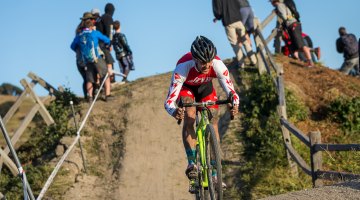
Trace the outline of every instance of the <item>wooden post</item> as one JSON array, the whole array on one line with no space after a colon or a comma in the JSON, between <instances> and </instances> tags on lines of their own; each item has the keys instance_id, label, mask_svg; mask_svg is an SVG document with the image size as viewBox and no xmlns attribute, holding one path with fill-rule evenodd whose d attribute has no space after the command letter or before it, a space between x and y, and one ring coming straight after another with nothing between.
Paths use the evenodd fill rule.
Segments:
<instances>
[{"instance_id":1,"label":"wooden post","mask_svg":"<svg viewBox=\"0 0 360 200\"><path fill-rule=\"evenodd\" d=\"M35 74L31 72L29 72L28 77L32 79L34 81L35 81L45 88L47 90L48 90L51 95L52 95L57 92L59 91L54 88L56 87L54 87L41 78Z\"/></svg>"},{"instance_id":2,"label":"wooden post","mask_svg":"<svg viewBox=\"0 0 360 200\"><path fill-rule=\"evenodd\" d=\"M323 184L322 180L318 178L317 174L317 170L318 171L322 169L322 155L321 151L315 151L314 146L316 144L320 144L321 142L321 133L318 131L314 132L310 132L310 142L311 146L310 150L311 162L311 169L312 177L313 187L318 187L323 185Z\"/></svg>"},{"instance_id":3,"label":"wooden post","mask_svg":"<svg viewBox=\"0 0 360 200\"><path fill-rule=\"evenodd\" d=\"M262 52L264 48L265 47L263 46L267 44L262 44L262 42L256 31L254 33L254 39L256 46L257 51L256 52L257 62L259 74L263 74L266 73L265 62L262 57L261 54L261 50ZM261 31L261 28L260 23L258 18L254 18L254 22L255 28L257 31Z\"/></svg>"},{"instance_id":4,"label":"wooden post","mask_svg":"<svg viewBox=\"0 0 360 200\"><path fill-rule=\"evenodd\" d=\"M4 124L6 125L7 123L15 113L26 97L27 96L27 92L28 91L24 90L21 95L17 98L15 102L12 106L8 111L4 117L3 120ZM35 83L33 82L31 82L30 85L31 88L35 86Z\"/></svg>"},{"instance_id":5,"label":"wooden post","mask_svg":"<svg viewBox=\"0 0 360 200\"><path fill-rule=\"evenodd\" d=\"M278 34L278 29L276 28L274 29L273 29L271 33L268 37L267 39L266 37L266 44L268 45L272 39L274 39Z\"/></svg>"},{"instance_id":6,"label":"wooden post","mask_svg":"<svg viewBox=\"0 0 360 200\"><path fill-rule=\"evenodd\" d=\"M11 144L14 145L15 145L22 135L27 127L34 117L35 115L39 110L40 106L39 104L35 104L30 111L22 121L20 125L17 129L13 135L11 139ZM5 150L4 148L4 152L7 156L8 155L10 151L9 146L6 146ZM2 170L2 166L4 161L2 156L0 159L0 171ZM51 97L49 96L43 99L44 102Z\"/></svg>"},{"instance_id":7,"label":"wooden post","mask_svg":"<svg viewBox=\"0 0 360 200\"><path fill-rule=\"evenodd\" d=\"M28 82L24 79L23 79L20 81L23 86L28 93L32 96L36 103L40 105L39 111L41 115L45 121L47 125L53 124L54 122L53 118L51 116L46 109L43 103L40 99L35 93L30 86Z\"/></svg>"},{"instance_id":8,"label":"wooden post","mask_svg":"<svg viewBox=\"0 0 360 200\"><path fill-rule=\"evenodd\" d=\"M10 171L14 176L18 175L18 170L15 164L4 151L0 148L0 151L1 159L3 159L6 165L6 167L7 165Z\"/></svg>"},{"instance_id":9,"label":"wooden post","mask_svg":"<svg viewBox=\"0 0 360 200\"><path fill-rule=\"evenodd\" d=\"M276 15L275 11L273 10L270 15L263 20L261 24L261 27L262 29L268 25L273 19Z\"/></svg>"},{"instance_id":10,"label":"wooden post","mask_svg":"<svg viewBox=\"0 0 360 200\"><path fill-rule=\"evenodd\" d=\"M285 96L285 92L283 78L283 69L281 65L279 65L278 68L278 74L277 79L278 77L278 82L279 100L278 112L281 118L287 119L286 105ZM290 154L288 150L286 151L287 155L288 163L290 167L291 175L295 177L296 176L298 176L298 169L296 164L292 159ZM291 139L290 134L287 128L282 125L281 126L283 137L284 142L288 145L291 146Z\"/></svg>"},{"instance_id":11,"label":"wooden post","mask_svg":"<svg viewBox=\"0 0 360 200\"><path fill-rule=\"evenodd\" d=\"M281 47L282 35L282 31L277 31L277 35L275 36L274 43L275 53L281 53ZM279 30L281 29L281 24L282 20L278 17L277 18L276 29Z\"/></svg>"}]
</instances>

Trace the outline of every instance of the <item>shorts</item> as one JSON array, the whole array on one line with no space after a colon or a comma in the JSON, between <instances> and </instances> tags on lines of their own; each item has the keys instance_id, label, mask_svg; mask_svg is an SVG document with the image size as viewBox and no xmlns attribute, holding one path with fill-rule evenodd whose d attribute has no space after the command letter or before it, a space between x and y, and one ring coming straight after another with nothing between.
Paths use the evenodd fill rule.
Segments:
<instances>
[{"instance_id":1,"label":"shorts","mask_svg":"<svg viewBox=\"0 0 360 200\"><path fill-rule=\"evenodd\" d=\"M96 81L96 77L98 73L102 79L103 78L106 76L106 75L108 71L105 61L101 58L100 57L96 63L88 63L86 64L87 68L86 71L86 78L87 82L95 83Z\"/></svg>"},{"instance_id":2,"label":"shorts","mask_svg":"<svg viewBox=\"0 0 360 200\"><path fill-rule=\"evenodd\" d=\"M213 88L212 83L213 82L209 82L209 84L204 84L199 86L186 86L186 85L182 87L179 96L178 100L179 99L182 97L189 97L195 101L197 102L216 101L218 100L215 89ZM219 105L211 105L213 106L208 106L208 108L218 109Z\"/></svg>"},{"instance_id":3,"label":"shorts","mask_svg":"<svg viewBox=\"0 0 360 200\"><path fill-rule=\"evenodd\" d=\"M122 56L116 55L116 58L118 61L121 73L125 73L125 71L134 70L135 70L135 68L132 60L130 56L129 55L125 56Z\"/></svg>"},{"instance_id":4,"label":"shorts","mask_svg":"<svg viewBox=\"0 0 360 200\"><path fill-rule=\"evenodd\" d=\"M301 24L297 22L293 22L295 23L291 24L289 28L288 27L288 32L290 36L293 45L296 50L302 49L305 45L302 35L302 31Z\"/></svg>"},{"instance_id":5,"label":"shorts","mask_svg":"<svg viewBox=\"0 0 360 200\"><path fill-rule=\"evenodd\" d=\"M251 7L243 7L239 9L242 16L242 20L241 20L246 29L247 33L250 33L254 31L254 15L252 10Z\"/></svg>"},{"instance_id":6,"label":"shorts","mask_svg":"<svg viewBox=\"0 0 360 200\"><path fill-rule=\"evenodd\" d=\"M107 49L103 43L101 45L99 41L99 45L101 49L104 54L106 64L113 64L115 62L113 58L109 49Z\"/></svg>"}]
</instances>

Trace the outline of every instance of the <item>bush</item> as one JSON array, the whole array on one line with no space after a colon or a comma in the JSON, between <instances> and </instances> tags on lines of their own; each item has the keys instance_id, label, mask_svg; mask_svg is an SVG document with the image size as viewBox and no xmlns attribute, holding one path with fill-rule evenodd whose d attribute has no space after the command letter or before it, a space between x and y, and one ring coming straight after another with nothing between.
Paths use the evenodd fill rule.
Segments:
<instances>
[{"instance_id":1,"label":"bush","mask_svg":"<svg viewBox=\"0 0 360 200\"><path fill-rule=\"evenodd\" d=\"M35 195L38 191L39 193L52 170L52 168L46 163L55 156L54 151L61 138L67 135L74 135L76 131L73 127L68 127L69 116L72 111L69 105L71 99L74 103L76 107L80 100L69 90L66 88L64 92L55 94L56 100L51 102L47 107L47 109L55 122L55 123L47 127L43 120L35 120L36 127L31 130L31 135L28 141L23 144L17 151L19 159L22 164L27 176L29 182ZM23 193L23 188L21 180L19 177L14 177L5 167L0 179L0 191L9 199L22 199ZM39 119L39 115L35 117Z\"/></svg>"},{"instance_id":2,"label":"bush","mask_svg":"<svg viewBox=\"0 0 360 200\"><path fill-rule=\"evenodd\" d=\"M303 121L307 119L309 115L309 110L305 105L305 104L299 101L293 93L292 91L288 90L286 90L286 95L285 93L286 99L286 108L288 120L292 122L293 123L300 121Z\"/></svg>"},{"instance_id":3,"label":"bush","mask_svg":"<svg viewBox=\"0 0 360 200\"><path fill-rule=\"evenodd\" d=\"M360 131L360 97L356 97L351 99L349 98L344 97L340 97L331 102L328 108L328 115L331 120L337 123L339 123L344 131L352 133Z\"/></svg>"}]
</instances>

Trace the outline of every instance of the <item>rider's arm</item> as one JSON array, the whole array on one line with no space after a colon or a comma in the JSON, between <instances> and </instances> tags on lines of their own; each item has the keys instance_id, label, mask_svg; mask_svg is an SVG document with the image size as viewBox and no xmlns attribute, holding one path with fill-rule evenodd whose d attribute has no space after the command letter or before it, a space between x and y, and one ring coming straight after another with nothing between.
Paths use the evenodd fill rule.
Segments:
<instances>
[{"instance_id":1,"label":"rider's arm","mask_svg":"<svg viewBox=\"0 0 360 200\"><path fill-rule=\"evenodd\" d=\"M231 92L233 95L233 104L235 105L239 105L239 98L234 88L234 86L232 81L230 78L229 72L227 68L223 62L218 58L213 60L214 65L213 66L220 84L228 96L229 96Z\"/></svg>"},{"instance_id":2,"label":"rider's arm","mask_svg":"<svg viewBox=\"0 0 360 200\"><path fill-rule=\"evenodd\" d=\"M184 82L185 82L187 74L187 71L183 64L179 64L174 71L172 76L168 94L166 99L164 103L164 106L166 110L169 114L173 116L174 111L175 113L176 107L176 100L177 100L181 89Z\"/></svg>"}]
</instances>

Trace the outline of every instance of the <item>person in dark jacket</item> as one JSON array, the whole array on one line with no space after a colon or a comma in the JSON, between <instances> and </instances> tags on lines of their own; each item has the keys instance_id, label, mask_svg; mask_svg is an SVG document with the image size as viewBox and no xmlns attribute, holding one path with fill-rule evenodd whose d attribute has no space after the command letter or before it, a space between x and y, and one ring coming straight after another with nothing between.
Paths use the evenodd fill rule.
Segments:
<instances>
[{"instance_id":1,"label":"person in dark jacket","mask_svg":"<svg viewBox=\"0 0 360 200\"><path fill-rule=\"evenodd\" d=\"M359 75L359 54L357 40L354 34L348 33L344 27L340 27L339 29L339 33L340 37L336 40L336 48L338 52L339 53L343 53L344 57L344 62L340 68L339 70L343 73L346 74Z\"/></svg>"},{"instance_id":2,"label":"person in dark jacket","mask_svg":"<svg viewBox=\"0 0 360 200\"><path fill-rule=\"evenodd\" d=\"M246 39L246 29L244 25L241 20L242 19L241 15L239 11L240 7L238 0L213 0L212 3L213 9L213 13L215 17L213 21L221 20L226 32L229 41L235 53L240 68L244 68L244 57L241 48L244 44L247 55L251 61L251 65L255 65L257 62L256 57L252 50L250 43Z\"/></svg>"},{"instance_id":3,"label":"person in dark jacket","mask_svg":"<svg viewBox=\"0 0 360 200\"><path fill-rule=\"evenodd\" d=\"M100 32L111 39L112 39L112 32L113 16L115 9L114 5L108 2L105 6L105 13L99 18L97 18L95 25L96 26L96 30L100 31ZM103 52L105 57L105 61L107 65L108 69L109 69L113 70L113 66L114 60L110 52L111 52L111 47L112 46L108 47L101 42L100 41L99 46ZM92 14L96 16L100 16L100 11L97 9L92 9ZM111 77L111 82L115 82L115 77L113 74Z\"/></svg>"},{"instance_id":4,"label":"person in dark jacket","mask_svg":"<svg viewBox=\"0 0 360 200\"><path fill-rule=\"evenodd\" d=\"M113 47L116 54L116 60L117 58L119 64L120 70L125 76L122 81L123 82L128 82L127 78L130 71L135 69L133 63L132 52L128 44L125 34L121 33L120 28L120 23L117 19L114 23L113 28L114 26L115 33L113 36Z\"/></svg>"}]
</instances>

